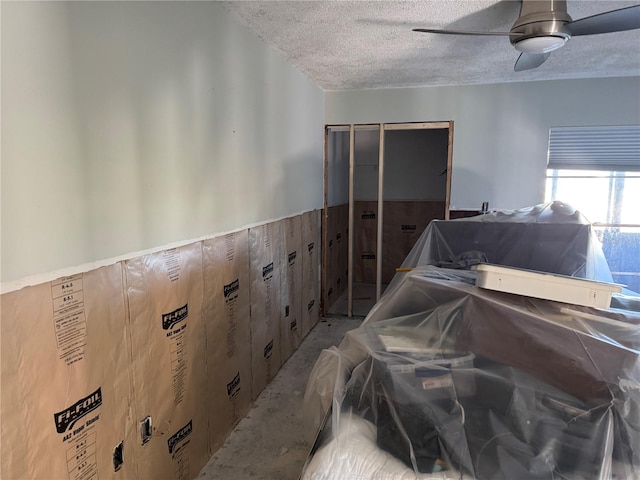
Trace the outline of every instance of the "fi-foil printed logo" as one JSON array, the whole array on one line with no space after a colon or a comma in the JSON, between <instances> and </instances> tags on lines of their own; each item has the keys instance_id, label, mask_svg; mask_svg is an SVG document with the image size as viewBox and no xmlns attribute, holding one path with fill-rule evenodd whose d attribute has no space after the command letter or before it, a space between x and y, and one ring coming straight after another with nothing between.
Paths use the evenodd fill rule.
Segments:
<instances>
[{"instance_id":1,"label":"fi-foil printed logo","mask_svg":"<svg viewBox=\"0 0 640 480\"><path fill-rule=\"evenodd\" d=\"M265 359L270 357L272 353L273 347L273 340L271 340L264 348L264 357Z\"/></svg>"},{"instance_id":2,"label":"fi-foil printed logo","mask_svg":"<svg viewBox=\"0 0 640 480\"><path fill-rule=\"evenodd\" d=\"M181 321L188 317L188 304L185 305L171 312L162 315L162 327L164 330L168 330Z\"/></svg>"},{"instance_id":3,"label":"fi-foil printed logo","mask_svg":"<svg viewBox=\"0 0 640 480\"><path fill-rule=\"evenodd\" d=\"M227 285L224 285L224 298L228 297L239 290L239 279L237 279Z\"/></svg>"},{"instance_id":4,"label":"fi-foil printed logo","mask_svg":"<svg viewBox=\"0 0 640 480\"><path fill-rule=\"evenodd\" d=\"M240 390L240 376L239 372L238 372L231 382L227 384L227 389L228 397L231 398L235 396Z\"/></svg>"},{"instance_id":5,"label":"fi-foil printed logo","mask_svg":"<svg viewBox=\"0 0 640 480\"><path fill-rule=\"evenodd\" d=\"M172 455L177 445L190 435L192 432L192 420L190 420L189 423L184 426L176 433L167 440L169 453Z\"/></svg>"},{"instance_id":6,"label":"fi-foil printed logo","mask_svg":"<svg viewBox=\"0 0 640 480\"><path fill-rule=\"evenodd\" d=\"M273 262L267 265L268 266L263 267L263 271L262 276L263 274L263 279L265 279L270 276L273 272L274 267Z\"/></svg>"},{"instance_id":7,"label":"fi-foil printed logo","mask_svg":"<svg viewBox=\"0 0 640 480\"><path fill-rule=\"evenodd\" d=\"M79 400L74 404L58 413L54 413L54 418L57 433L63 433L73 427L77 421L89 413L101 406L102 402L101 388L98 388L96 391L85 397Z\"/></svg>"}]
</instances>

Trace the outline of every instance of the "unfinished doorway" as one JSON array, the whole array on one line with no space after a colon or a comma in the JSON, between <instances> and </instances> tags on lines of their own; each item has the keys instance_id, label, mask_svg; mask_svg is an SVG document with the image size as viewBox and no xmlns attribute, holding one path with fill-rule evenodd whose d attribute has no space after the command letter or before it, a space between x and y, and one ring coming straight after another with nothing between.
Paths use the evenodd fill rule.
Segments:
<instances>
[{"instance_id":1,"label":"unfinished doorway","mask_svg":"<svg viewBox=\"0 0 640 480\"><path fill-rule=\"evenodd\" d=\"M336 125L325 126L324 196L322 278L323 314L335 314L351 316L365 316L381 295L405 257L431 219L448 219L451 177L453 122L421 122L423 123Z\"/></svg>"}]
</instances>

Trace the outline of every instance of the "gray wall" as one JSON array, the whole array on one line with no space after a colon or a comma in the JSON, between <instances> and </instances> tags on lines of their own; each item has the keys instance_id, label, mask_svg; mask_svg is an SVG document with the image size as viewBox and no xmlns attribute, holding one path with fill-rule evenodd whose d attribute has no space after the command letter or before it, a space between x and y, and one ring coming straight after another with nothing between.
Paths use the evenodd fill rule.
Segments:
<instances>
[{"instance_id":1,"label":"gray wall","mask_svg":"<svg viewBox=\"0 0 640 480\"><path fill-rule=\"evenodd\" d=\"M492 208L516 208L544 201L544 178L546 171L548 133L550 126L571 125L611 125L640 123L640 77L625 78L570 80L513 83L490 85L329 92L325 94L326 124L428 121L454 121L452 188L451 208L479 209L483 201L489 201Z\"/></svg>"},{"instance_id":2,"label":"gray wall","mask_svg":"<svg viewBox=\"0 0 640 480\"><path fill-rule=\"evenodd\" d=\"M225 10L213 2L2 2L2 194L2 282L196 238L322 206L322 131L324 120L324 93L252 34L236 24Z\"/></svg>"}]
</instances>

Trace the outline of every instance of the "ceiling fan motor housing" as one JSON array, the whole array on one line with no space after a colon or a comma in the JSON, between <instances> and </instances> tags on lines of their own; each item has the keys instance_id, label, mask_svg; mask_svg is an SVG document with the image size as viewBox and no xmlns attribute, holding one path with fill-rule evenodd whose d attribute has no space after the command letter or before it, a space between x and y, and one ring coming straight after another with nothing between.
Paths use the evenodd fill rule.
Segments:
<instances>
[{"instance_id":1,"label":"ceiling fan motor housing","mask_svg":"<svg viewBox=\"0 0 640 480\"><path fill-rule=\"evenodd\" d=\"M510 40L511 44L518 50L526 53L539 54L550 52L563 46L572 37L568 25L572 20L567 11L566 0L523 0L519 17L512 26Z\"/></svg>"}]
</instances>

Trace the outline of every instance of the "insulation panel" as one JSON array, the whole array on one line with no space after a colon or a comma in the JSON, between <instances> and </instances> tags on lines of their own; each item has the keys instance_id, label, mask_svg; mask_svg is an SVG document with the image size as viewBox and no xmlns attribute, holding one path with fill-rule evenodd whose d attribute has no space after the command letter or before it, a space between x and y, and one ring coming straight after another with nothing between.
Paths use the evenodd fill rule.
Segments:
<instances>
[{"instance_id":1,"label":"insulation panel","mask_svg":"<svg viewBox=\"0 0 640 480\"><path fill-rule=\"evenodd\" d=\"M377 241L378 201L358 201L354 203L354 283L376 283L376 263ZM385 255L387 250L385 247Z\"/></svg>"},{"instance_id":2,"label":"insulation panel","mask_svg":"<svg viewBox=\"0 0 640 480\"><path fill-rule=\"evenodd\" d=\"M251 382L250 287L249 276L248 229L214 238L203 242L204 278L204 312L207 347L206 361L207 365L207 380L209 399L206 409L208 413L210 453L216 452L233 428L247 413L251 404Z\"/></svg>"},{"instance_id":3,"label":"insulation panel","mask_svg":"<svg viewBox=\"0 0 640 480\"><path fill-rule=\"evenodd\" d=\"M281 251L281 321L281 357L283 364L298 347L302 339L302 290L303 284L302 279L303 261L301 216L295 216L284 219L282 224L284 242Z\"/></svg>"},{"instance_id":4,"label":"insulation panel","mask_svg":"<svg viewBox=\"0 0 640 480\"><path fill-rule=\"evenodd\" d=\"M401 266L404 260L429 223L434 219L445 219L445 202L431 201L384 201L383 238L382 283L389 283L395 274L397 268Z\"/></svg>"},{"instance_id":5,"label":"insulation panel","mask_svg":"<svg viewBox=\"0 0 640 480\"><path fill-rule=\"evenodd\" d=\"M320 211L317 210L304 213L301 220L302 226L302 305L302 337L305 337L320 319L320 278L319 274L320 262L320 247L321 243L320 232Z\"/></svg>"},{"instance_id":6,"label":"insulation panel","mask_svg":"<svg viewBox=\"0 0 640 480\"><path fill-rule=\"evenodd\" d=\"M251 340L252 362L252 398L256 398L273 378L281 366L281 341L280 337L281 311L281 293L280 264L282 243L282 221L277 221L249 229L249 252L251 300Z\"/></svg>"},{"instance_id":7,"label":"insulation panel","mask_svg":"<svg viewBox=\"0 0 640 480\"><path fill-rule=\"evenodd\" d=\"M129 361L126 314L120 263L2 295L1 325L2 337L2 397L1 410L2 464L1 477L5 479L38 478L57 478L73 480L84 480L102 478L136 478L136 466L131 448L135 442L135 421L130 415L131 386L128 367Z\"/></svg>"},{"instance_id":8,"label":"insulation panel","mask_svg":"<svg viewBox=\"0 0 640 480\"><path fill-rule=\"evenodd\" d=\"M176 480L192 479L208 461L208 419L203 406L207 399L205 369L205 334L202 312L203 301L202 244L198 242L184 247L171 249L140 257L126 262L127 293L131 320L132 375L135 392L135 410L140 430L135 454L139 461L140 478L172 478Z\"/></svg>"},{"instance_id":9,"label":"insulation panel","mask_svg":"<svg viewBox=\"0 0 640 480\"><path fill-rule=\"evenodd\" d=\"M251 404L319 318L319 285L320 211L312 211L299 216L181 247L166 250L2 295L1 308L1 431L2 437L1 478L66 478L73 480L104 478L170 478L178 480L193 478L241 418L245 416Z\"/></svg>"},{"instance_id":10,"label":"insulation panel","mask_svg":"<svg viewBox=\"0 0 640 480\"><path fill-rule=\"evenodd\" d=\"M326 250L328 257L324 298L325 309L328 310L331 306L347 288L348 250L348 204L343 204L337 206L329 207L328 211L327 244Z\"/></svg>"}]
</instances>

